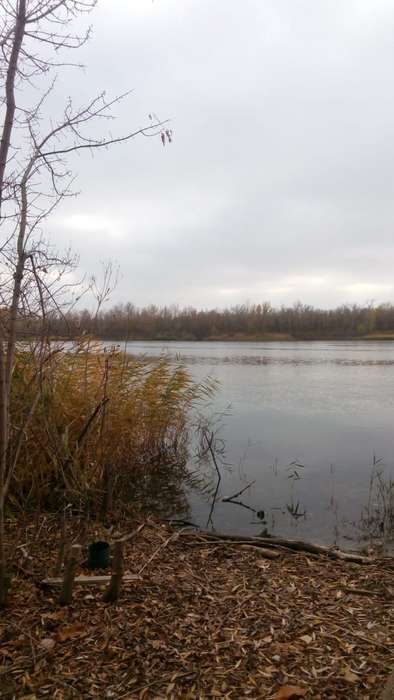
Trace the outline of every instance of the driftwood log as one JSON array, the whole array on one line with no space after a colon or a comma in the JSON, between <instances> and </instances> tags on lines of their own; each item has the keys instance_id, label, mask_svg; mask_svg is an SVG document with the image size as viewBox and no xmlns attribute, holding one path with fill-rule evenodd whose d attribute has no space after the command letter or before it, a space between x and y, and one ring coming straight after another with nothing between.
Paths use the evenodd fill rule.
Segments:
<instances>
[{"instance_id":1,"label":"driftwood log","mask_svg":"<svg viewBox=\"0 0 394 700\"><path fill-rule=\"evenodd\" d=\"M281 552L277 549L272 548L268 549L263 544L246 542L243 540L229 539L231 540L223 539L221 536L216 539L193 538L192 537L188 543L192 546L202 546L200 545L217 547L222 546L239 546L243 549L258 549L260 555L265 558L274 560L281 556Z\"/></svg>"},{"instance_id":2,"label":"driftwood log","mask_svg":"<svg viewBox=\"0 0 394 700\"><path fill-rule=\"evenodd\" d=\"M236 545L250 545L255 547L273 549L283 549L309 553L317 555L324 555L331 558L362 564L369 564L373 562L373 559L351 552L345 552L336 548L332 548L305 542L276 537L260 537L219 534L208 532L200 531L196 533L186 532L179 533L179 536L186 541L226 543Z\"/></svg>"}]
</instances>

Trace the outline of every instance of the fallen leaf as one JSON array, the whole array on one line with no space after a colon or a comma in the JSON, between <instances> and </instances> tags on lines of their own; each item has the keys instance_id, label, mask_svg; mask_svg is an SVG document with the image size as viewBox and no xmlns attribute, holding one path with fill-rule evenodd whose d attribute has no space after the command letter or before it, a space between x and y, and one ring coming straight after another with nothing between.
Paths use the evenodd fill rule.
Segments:
<instances>
[{"instance_id":1,"label":"fallen leaf","mask_svg":"<svg viewBox=\"0 0 394 700\"><path fill-rule=\"evenodd\" d=\"M152 643L152 647L157 650L158 649L164 648L166 647L165 643L161 640L153 640Z\"/></svg>"},{"instance_id":2,"label":"fallen leaf","mask_svg":"<svg viewBox=\"0 0 394 700\"><path fill-rule=\"evenodd\" d=\"M309 635L304 635L299 638L306 644L310 644L313 640L313 638Z\"/></svg>"},{"instance_id":3,"label":"fallen leaf","mask_svg":"<svg viewBox=\"0 0 394 700\"><path fill-rule=\"evenodd\" d=\"M61 642L87 635L88 631L85 624L80 623L76 623L76 624L69 626L59 630L57 634L57 637Z\"/></svg>"},{"instance_id":4,"label":"fallen leaf","mask_svg":"<svg viewBox=\"0 0 394 700\"><path fill-rule=\"evenodd\" d=\"M41 619L43 623L47 620L51 620L56 621L61 620L65 618L66 613L64 609L62 609L54 612L42 614Z\"/></svg>"},{"instance_id":5,"label":"fallen leaf","mask_svg":"<svg viewBox=\"0 0 394 700\"><path fill-rule=\"evenodd\" d=\"M0 648L0 655L3 655L1 656L12 658L12 653L6 649L4 648Z\"/></svg>"},{"instance_id":6,"label":"fallen leaf","mask_svg":"<svg viewBox=\"0 0 394 700\"><path fill-rule=\"evenodd\" d=\"M293 686L285 685L280 688L274 696L275 700L296 700L297 698L301 698L305 696L307 692L307 690L298 686Z\"/></svg>"},{"instance_id":7,"label":"fallen leaf","mask_svg":"<svg viewBox=\"0 0 394 700\"><path fill-rule=\"evenodd\" d=\"M342 674L344 679L345 680L350 683L355 683L359 681L359 677L354 673L347 667L343 670Z\"/></svg>"},{"instance_id":8,"label":"fallen leaf","mask_svg":"<svg viewBox=\"0 0 394 700\"><path fill-rule=\"evenodd\" d=\"M51 638L43 638L40 642L40 646L45 649L45 650L50 651L55 647L55 640Z\"/></svg>"}]
</instances>

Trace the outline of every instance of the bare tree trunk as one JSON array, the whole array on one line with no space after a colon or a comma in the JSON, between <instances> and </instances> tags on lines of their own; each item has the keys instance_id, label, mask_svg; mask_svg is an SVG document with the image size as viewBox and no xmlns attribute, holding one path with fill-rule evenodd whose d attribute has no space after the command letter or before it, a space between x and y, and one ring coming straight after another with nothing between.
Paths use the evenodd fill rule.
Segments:
<instances>
[{"instance_id":1,"label":"bare tree trunk","mask_svg":"<svg viewBox=\"0 0 394 700\"><path fill-rule=\"evenodd\" d=\"M7 567L5 547L5 530L4 526L6 497L12 475L12 466L8 463L10 458L9 449L9 434L10 430L9 421L11 382L15 354L16 332L16 327L25 262L24 246L26 230L27 212L26 178L22 180L22 198L21 215L17 243L17 261L14 275L13 292L10 310L6 312L6 317L0 321L0 606L4 606L6 602L7 588L6 584L7 574ZM35 404L31 410L34 411Z\"/></svg>"},{"instance_id":2,"label":"bare tree trunk","mask_svg":"<svg viewBox=\"0 0 394 700\"><path fill-rule=\"evenodd\" d=\"M17 241L17 259L14 280L13 291L8 321L8 335L5 376L7 392L9 396L14 361L16 337L16 328L25 263L25 243L27 220L27 184L30 168L30 162L21 183L21 207L20 220Z\"/></svg>"},{"instance_id":3,"label":"bare tree trunk","mask_svg":"<svg viewBox=\"0 0 394 700\"><path fill-rule=\"evenodd\" d=\"M6 601L6 565L5 542L5 511L6 489L7 446L8 440L7 436L8 430L8 404L5 380L5 362L4 343L0 339L0 605L3 606Z\"/></svg>"},{"instance_id":4,"label":"bare tree trunk","mask_svg":"<svg viewBox=\"0 0 394 700\"><path fill-rule=\"evenodd\" d=\"M6 475L9 429L9 387L7 379L7 369L8 361L5 350L7 319L0 323L0 605L4 605L6 601L6 575L5 530ZM25 31L26 17L26 0L19 0L18 11L15 24L13 44L7 70L6 87L6 109L0 145L0 215L4 197L5 171L8 159L11 136L14 124L16 104L15 99L15 81L18 68L19 57Z\"/></svg>"},{"instance_id":5,"label":"bare tree trunk","mask_svg":"<svg viewBox=\"0 0 394 700\"><path fill-rule=\"evenodd\" d=\"M5 171L7 163L10 144L11 135L14 124L15 112L16 107L15 100L15 80L18 68L19 57L25 31L26 19L26 0L19 0L18 12L15 25L13 45L8 65L6 83L6 110L0 146L0 214L3 201Z\"/></svg>"}]
</instances>

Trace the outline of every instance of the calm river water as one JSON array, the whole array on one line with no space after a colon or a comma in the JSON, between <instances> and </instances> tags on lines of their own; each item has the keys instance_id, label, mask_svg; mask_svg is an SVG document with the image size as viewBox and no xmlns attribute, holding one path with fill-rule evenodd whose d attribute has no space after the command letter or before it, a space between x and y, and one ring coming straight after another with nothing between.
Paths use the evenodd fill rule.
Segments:
<instances>
[{"instance_id":1,"label":"calm river water","mask_svg":"<svg viewBox=\"0 0 394 700\"><path fill-rule=\"evenodd\" d=\"M209 412L225 412L219 435L225 442L227 467L223 468L220 489L210 525L221 531L254 534L262 532L354 547L366 542L366 531L388 532L387 489L390 478L394 478L394 342L336 342L250 343L129 342L127 348L130 353L152 355L167 353L184 360L197 380L209 375L220 381L220 387ZM210 498L189 488L190 511L182 515L206 528L211 506ZM384 470L382 478L386 486L370 494L370 479L374 456L383 461L374 471ZM264 519L241 505L222 502L222 498L235 494L252 481L256 482L237 499L256 511L264 511ZM216 475L212 469L213 485ZM386 517L383 511L386 498Z\"/></svg>"}]
</instances>

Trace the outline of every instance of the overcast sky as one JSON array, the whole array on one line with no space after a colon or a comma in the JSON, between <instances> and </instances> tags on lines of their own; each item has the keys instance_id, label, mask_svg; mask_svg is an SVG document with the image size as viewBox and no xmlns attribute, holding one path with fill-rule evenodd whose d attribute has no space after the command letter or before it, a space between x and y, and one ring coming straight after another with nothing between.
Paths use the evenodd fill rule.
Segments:
<instances>
[{"instance_id":1,"label":"overcast sky","mask_svg":"<svg viewBox=\"0 0 394 700\"><path fill-rule=\"evenodd\" d=\"M112 301L223 307L238 303L268 300L274 305L302 302L327 307L347 302L394 301L394 3L390 0L106 0L102 0L90 18L94 30L90 43L79 53L86 66L85 72L66 71L58 88L58 104L69 93L79 102L105 88L110 96L133 88L133 94L114 111L118 118L111 125L111 133L121 133L146 124L148 113L154 111L162 119L171 118L175 142L164 149L158 139L141 138L93 157L86 154L73 160L81 195L59 208L47 227L58 244L70 244L79 255L82 269L93 273L101 260L111 259L120 263L121 279Z\"/></svg>"}]
</instances>

